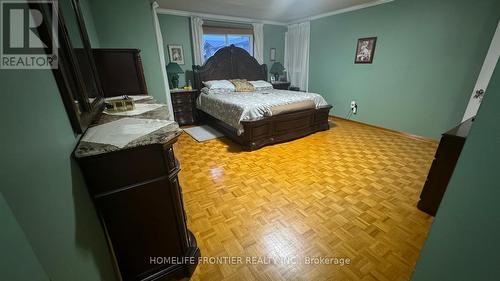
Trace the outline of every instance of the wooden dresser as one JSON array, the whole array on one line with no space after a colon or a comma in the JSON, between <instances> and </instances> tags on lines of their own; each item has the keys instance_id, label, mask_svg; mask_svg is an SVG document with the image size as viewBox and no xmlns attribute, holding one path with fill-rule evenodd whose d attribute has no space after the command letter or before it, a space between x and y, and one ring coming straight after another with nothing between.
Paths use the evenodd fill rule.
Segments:
<instances>
[{"instance_id":1,"label":"wooden dresser","mask_svg":"<svg viewBox=\"0 0 500 281\"><path fill-rule=\"evenodd\" d=\"M190 276L196 268L200 254L195 238L187 227L181 187L177 176L180 170L180 165L176 158L172 145L176 142L181 131L176 123L172 122L160 129L136 139L122 148L110 145L81 141L77 147L74 154L84 176L90 194L102 223L111 251L123 280L168 280ZM134 117L158 120L167 118L166 106ZM103 115L98 125L115 121L123 117Z\"/></svg>"},{"instance_id":2,"label":"wooden dresser","mask_svg":"<svg viewBox=\"0 0 500 281\"><path fill-rule=\"evenodd\" d=\"M435 215L437 211L450 179L452 175L466 139L473 123L473 118L465 121L456 127L442 134L442 136L426 181L420 196L420 200L417 205L419 209L433 216Z\"/></svg>"},{"instance_id":3,"label":"wooden dresser","mask_svg":"<svg viewBox=\"0 0 500 281\"><path fill-rule=\"evenodd\" d=\"M192 90L173 89L171 92L171 97L174 114L175 121L181 126L186 125L192 125L197 122L196 109L196 101L199 95L199 90L194 89Z\"/></svg>"}]
</instances>

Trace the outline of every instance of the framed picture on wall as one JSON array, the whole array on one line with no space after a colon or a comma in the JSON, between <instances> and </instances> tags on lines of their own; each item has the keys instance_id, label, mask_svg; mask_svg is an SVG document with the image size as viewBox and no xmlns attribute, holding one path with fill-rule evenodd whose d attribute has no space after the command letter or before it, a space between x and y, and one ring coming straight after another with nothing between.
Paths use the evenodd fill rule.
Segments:
<instances>
[{"instance_id":1,"label":"framed picture on wall","mask_svg":"<svg viewBox=\"0 0 500 281\"><path fill-rule=\"evenodd\" d=\"M168 45L168 47L170 62L173 62L182 65L184 65L184 58L182 45Z\"/></svg>"},{"instance_id":2,"label":"framed picture on wall","mask_svg":"<svg viewBox=\"0 0 500 281\"><path fill-rule=\"evenodd\" d=\"M271 48L270 51L270 61L272 62L276 61L276 48Z\"/></svg>"},{"instance_id":3,"label":"framed picture on wall","mask_svg":"<svg viewBox=\"0 0 500 281\"><path fill-rule=\"evenodd\" d=\"M370 37L368 38L362 38L358 39L355 58L355 63L358 64L371 64L373 61L374 54L377 38L378 37Z\"/></svg>"}]
</instances>

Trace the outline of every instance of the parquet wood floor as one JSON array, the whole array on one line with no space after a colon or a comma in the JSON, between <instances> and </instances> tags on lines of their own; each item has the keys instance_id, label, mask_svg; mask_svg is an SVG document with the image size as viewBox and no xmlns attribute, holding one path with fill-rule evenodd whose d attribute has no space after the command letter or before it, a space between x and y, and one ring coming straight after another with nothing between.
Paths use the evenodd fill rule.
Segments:
<instances>
[{"instance_id":1,"label":"parquet wood floor","mask_svg":"<svg viewBox=\"0 0 500 281\"><path fill-rule=\"evenodd\" d=\"M181 135L175 149L182 168L180 175L189 227L197 238L203 257L268 257L289 258L289 263L264 264L264 259L256 264L199 264L191 280L408 280L433 219L416 208L416 203L438 144L408 138L379 129L337 119L329 131L321 132L293 141L263 148L253 152L242 151L229 141L222 139L199 143L185 133ZM343 257L352 259L350 265L309 265L304 263L307 256Z\"/></svg>"}]
</instances>

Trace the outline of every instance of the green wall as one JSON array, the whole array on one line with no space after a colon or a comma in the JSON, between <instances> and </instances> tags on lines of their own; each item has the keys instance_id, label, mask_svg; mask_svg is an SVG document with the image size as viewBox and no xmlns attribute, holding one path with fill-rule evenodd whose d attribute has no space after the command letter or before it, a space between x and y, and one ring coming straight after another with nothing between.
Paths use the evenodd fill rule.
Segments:
<instances>
[{"instance_id":1,"label":"green wall","mask_svg":"<svg viewBox=\"0 0 500 281\"><path fill-rule=\"evenodd\" d=\"M192 69L193 61L193 57L192 42L190 28L190 17L160 14L158 16L164 44L164 48L166 63L168 64L170 61L168 50L168 45L182 45L184 54L184 60L185 64L180 66L186 73L179 75L179 88L185 85L187 80L189 80L193 83Z\"/></svg>"},{"instance_id":2,"label":"green wall","mask_svg":"<svg viewBox=\"0 0 500 281\"><path fill-rule=\"evenodd\" d=\"M273 62L270 61L270 48L276 48L276 62L280 62L284 65L285 36L287 30L287 26L270 25L266 24L264 26L264 63L268 66L268 71L271 69Z\"/></svg>"},{"instance_id":3,"label":"green wall","mask_svg":"<svg viewBox=\"0 0 500 281\"><path fill-rule=\"evenodd\" d=\"M412 280L417 281L441 281L498 280L500 273L500 216L498 167L500 160L500 131L497 126L500 118L500 63L498 63L470 134L463 149L451 180L448 186L429 235L417 264Z\"/></svg>"},{"instance_id":4,"label":"green wall","mask_svg":"<svg viewBox=\"0 0 500 281\"><path fill-rule=\"evenodd\" d=\"M80 8L82 12L85 23L88 36L91 43L92 48L99 48L100 46L99 40L97 32L94 21L93 15L91 11L89 0L80 0Z\"/></svg>"},{"instance_id":5,"label":"green wall","mask_svg":"<svg viewBox=\"0 0 500 281\"><path fill-rule=\"evenodd\" d=\"M358 101L359 112L353 119L372 124L433 138L438 138L440 134L460 122L476 80L498 21L500 1L494 0L471 1L467 0L397 0L390 3L343 14L336 15L311 21L311 30L309 91L321 93L333 107L331 114L344 117L348 114L351 99ZM357 38L378 36L373 65L353 64Z\"/></svg>"},{"instance_id":6,"label":"green wall","mask_svg":"<svg viewBox=\"0 0 500 281\"><path fill-rule=\"evenodd\" d=\"M193 55L191 34L190 21L190 17L162 14L159 17L159 18L164 44L165 55L167 63L169 62L168 47L169 44L178 45L182 45L185 58L185 65L181 65L181 68L188 73L179 76L179 85L184 86L186 79L192 79L192 73ZM288 29L284 26L264 24L264 63L268 65L268 70L271 68L272 64L269 59L271 48L276 48L276 60L284 64L285 33Z\"/></svg>"},{"instance_id":7,"label":"green wall","mask_svg":"<svg viewBox=\"0 0 500 281\"><path fill-rule=\"evenodd\" d=\"M91 11L93 15L94 24L97 31L99 44L101 48L137 48L141 50L141 57L143 65L145 77L149 94L161 102L166 102L166 91L163 80L161 69L163 67L160 63L154 28L153 13L150 2L141 0L89 0Z\"/></svg>"},{"instance_id":8,"label":"green wall","mask_svg":"<svg viewBox=\"0 0 500 281\"><path fill-rule=\"evenodd\" d=\"M27 280L34 281L49 281L48 277L40 264L33 251L22 230L10 209L2 194L0 192L0 223L2 231L0 231L0 261L0 273L2 277L2 280L17 281L23 281Z\"/></svg>"},{"instance_id":9,"label":"green wall","mask_svg":"<svg viewBox=\"0 0 500 281\"><path fill-rule=\"evenodd\" d=\"M59 7L64 17L65 24L71 40L72 46L75 48L83 48L83 43L79 29L77 18L74 16L76 15L71 1L66 0L59 2ZM99 48L100 45L98 40L97 31L95 27L93 16L90 10L90 6L88 0L80 0L80 8L90 42L91 46L94 48Z\"/></svg>"},{"instance_id":10,"label":"green wall","mask_svg":"<svg viewBox=\"0 0 500 281\"><path fill-rule=\"evenodd\" d=\"M111 259L102 229L78 168L72 159L71 154L80 136L74 134L52 73L48 70L0 70L0 83L2 87L2 109L0 113L0 120L3 133L0 142L1 165L0 170L0 190L31 246L36 256L49 278L54 281L75 280L115 280ZM23 264L10 264L14 267L19 266L23 268ZM2 256L10 254L1 251Z\"/></svg>"}]
</instances>

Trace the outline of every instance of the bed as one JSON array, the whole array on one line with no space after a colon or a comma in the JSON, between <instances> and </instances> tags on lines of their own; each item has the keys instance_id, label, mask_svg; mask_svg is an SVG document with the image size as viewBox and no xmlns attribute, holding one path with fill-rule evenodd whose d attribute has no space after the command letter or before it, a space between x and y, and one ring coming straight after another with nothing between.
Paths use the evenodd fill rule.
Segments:
<instances>
[{"instance_id":1,"label":"bed","mask_svg":"<svg viewBox=\"0 0 500 281\"><path fill-rule=\"evenodd\" d=\"M231 79L245 79L249 81L267 80L267 68L265 64L261 65L243 49L231 45L219 50L201 66L193 66L194 86L201 91L197 101L197 117L200 122L210 125L224 133L227 137L239 144L245 149L254 150L268 145L295 139L320 131L329 129L328 118L331 107L320 95L309 93L280 90L270 90L248 93L204 93L203 81ZM313 106L307 106L307 102L311 102Z\"/></svg>"}]
</instances>

